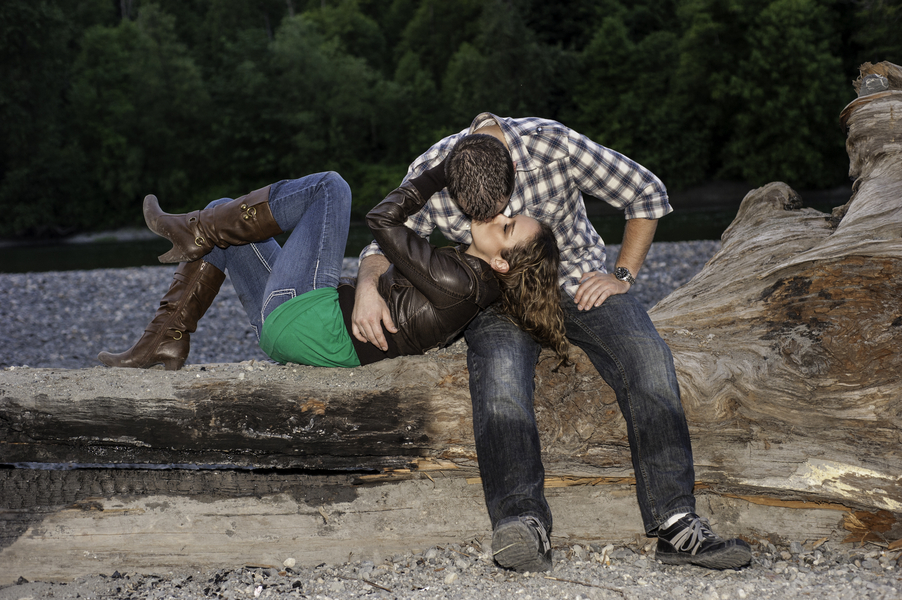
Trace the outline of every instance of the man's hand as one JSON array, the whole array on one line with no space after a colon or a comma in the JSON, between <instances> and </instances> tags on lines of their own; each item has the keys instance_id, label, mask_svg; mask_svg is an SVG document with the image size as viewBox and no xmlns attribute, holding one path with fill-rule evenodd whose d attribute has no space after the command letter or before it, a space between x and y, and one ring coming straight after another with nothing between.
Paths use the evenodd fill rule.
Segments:
<instances>
[{"instance_id":1,"label":"man's hand","mask_svg":"<svg viewBox=\"0 0 902 600\"><path fill-rule=\"evenodd\" d=\"M359 341L372 343L384 351L388 351L388 345L382 330L383 323L388 331L395 333L397 329L394 324L387 304L378 291L378 277L388 269L389 261L380 255L371 255L362 260L359 267L354 309L352 313L352 332Z\"/></svg>"},{"instance_id":2,"label":"man's hand","mask_svg":"<svg viewBox=\"0 0 902 600\"><path fill-rule=\"evenodd\" d=\"M652 242L657 224L656 220L636 218L626 222L620 255L615 263L618 267L622 266L627 268L635 278L641 268ZM629 282L618 280L613 274L594 271L582 274L580 285L575 296L575 301L579 310L588 310L602 305L609 296L627 293L631 286Z\"/></svg>"},{"instance_id":3,"label":"man's hand","mask_svg":"<svg viewBox=\"0 0 902 600\"><path fill-rule=\"evenodd\" d=\"M613 295L624 294L630 289L631 285L627 282L619 280L612 274L593 271L582 275L578 289L575 296L575 301L579 310L588 310L595 307L601 306L606 299Z\"/></svg>"}]
</instances>

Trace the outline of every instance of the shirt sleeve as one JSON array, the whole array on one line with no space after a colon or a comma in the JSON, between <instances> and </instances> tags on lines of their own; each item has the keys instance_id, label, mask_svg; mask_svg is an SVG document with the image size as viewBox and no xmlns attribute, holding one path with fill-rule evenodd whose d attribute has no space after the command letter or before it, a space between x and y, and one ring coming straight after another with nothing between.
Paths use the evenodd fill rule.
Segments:
<instances>
[{"instance_id":1,"label":"shirt sleeve","mask_svg":"<svg viewBox=\"0 0 902 600\"><path fill-rule=\"evenodd\" d=\"M585 136L571 130L568 138L571 175L575 184L582 193L605 201L617 208L624 210L626 219L640 218L649 219L659 219L672 211L665 186L652 172L622 154L596 143Z\"/></svg>"}]
</instances>

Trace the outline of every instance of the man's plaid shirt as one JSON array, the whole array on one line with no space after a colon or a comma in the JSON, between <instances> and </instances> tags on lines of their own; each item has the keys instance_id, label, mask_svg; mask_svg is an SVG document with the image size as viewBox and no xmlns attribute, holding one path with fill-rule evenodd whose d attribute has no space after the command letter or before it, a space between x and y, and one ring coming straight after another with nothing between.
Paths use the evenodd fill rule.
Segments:
<instances>
[{"instance_id":1,"label":"man's plaid shirt","mask_svg":"<svg viewBox=\"0 0 902 600\"><path fill-rule=\"evenodd\" d=\"M658 219L672 211L664 185L654 174L625 156L602 146L555 121L537 118L501 118L489 113L481 113L468 129L440 140L410 166L406 179L416 177L444 160L460 138L485 126L497 123L505 135L516 169L515 188L505 213L510 216L523 213L549 225L554 232L561 254L560 284L573 297L584 272L604 271L605 245L587 217L583 194L597 198L625 211L626 218ZM406 225L425 238L437 227L450 240L465 244L471 243L470 221L450 198L446 188L432 196L421 211L410 217ZM360 259L380 251L374 242L361 252Z\"/></svg>"}]
</instances>

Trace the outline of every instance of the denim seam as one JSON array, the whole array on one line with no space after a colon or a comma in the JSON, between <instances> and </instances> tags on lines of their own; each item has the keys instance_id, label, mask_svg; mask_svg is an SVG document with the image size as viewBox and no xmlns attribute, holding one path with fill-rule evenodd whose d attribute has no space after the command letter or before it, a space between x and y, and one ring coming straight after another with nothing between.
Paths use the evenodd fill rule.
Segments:
<instances>
[{"instance_id":1,"label":"denim seam","mask_svg":"<svg viewBox=\"0 0 902 600\"><path fill-rule=\"evenodd\" d=\"M326 225L329 221L329 211L331 206L331 202L329 198L329 188L325 185L321 178L316 187L320 188L324 196L324 211L322 223L322 228L320 238L320 244L317 253L313 275L313 280L311 284L312 289L317 289L317 284L324 242L326 233L325 229Z\"/></svg>"},{"instance_id":2,"label":"denim seam","mask_svg":"<svg viewBox=\"0 0 902 600\"><path fill-rule=\"evenodd\" d=\"M272 291L262 304L261 311L261 323L265 322L264 321L264 314L266 313L266 309L269 303L278 296L289 295L290 299L296 297L296 290L292 288L284 288L282 289Z\"/></svg>"},{"instance_id":3,"label":"denim seam","mask_svg":"<svg viewBox=\"0 0 902 600\"><path fill-rule=\"evenodd\" d=\"M585 325L582 320L572 315L567 315L567 317L575 322L584 332L588 333L614 362L621 376L625 390L627 403L630 411L630 419L636 443L637 461L640 467L643 480L649 508L655 521L660 522L660 517L657 516L657 512L656 500L651 492L651 484L642 459L643 451L641 447L640 438L636 423L634 407L632 405L632 398L631 389L628 380L625 375L626 371L620 361L600 337L596 335L594 331Z\"/></svg>"},{"instance_id":4,"label":"denim seam","mask_svg":"<svg viewBox=\"0 0 902 600\"><path fill-rule=\"evenodd\" d=\"M270 273L272 273L272 267L265 258L260 251L256 243L251 243L250 245L254 252L257 256L259 260L266 270Z\"/></svg>"}]
</instances>

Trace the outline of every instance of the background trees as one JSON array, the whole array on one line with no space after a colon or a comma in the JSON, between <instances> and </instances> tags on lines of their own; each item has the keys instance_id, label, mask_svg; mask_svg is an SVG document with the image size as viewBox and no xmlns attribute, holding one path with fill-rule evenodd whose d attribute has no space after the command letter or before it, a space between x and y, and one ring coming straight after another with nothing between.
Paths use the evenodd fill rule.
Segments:
<instances>
[{"instance_id":1,"label":"background trees","mask_svg":"<svg viewBox=\"0 0 902 600\"><path fill-rule=\"evenodd\" d=\"M739 179L754 185L778 179L799 187L831 187L842 181L846 154L836 115L851 98L850 82L862 61L902 61L902 11L898 0L577 0L566 2L531 0L169 0L5 0L0 5L0 165L0 236L43 236L140 223L139 199L153 191L174 211L198 207L217 197L238 195L273 181L326 169L339 170L351 183L359 216L401 180L408 163L442 135L463 129L478 112L553 117L632 157L657 172L673 190L719 178Z\"/></svg>"}]
</instances>

